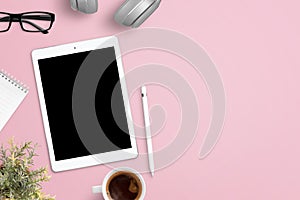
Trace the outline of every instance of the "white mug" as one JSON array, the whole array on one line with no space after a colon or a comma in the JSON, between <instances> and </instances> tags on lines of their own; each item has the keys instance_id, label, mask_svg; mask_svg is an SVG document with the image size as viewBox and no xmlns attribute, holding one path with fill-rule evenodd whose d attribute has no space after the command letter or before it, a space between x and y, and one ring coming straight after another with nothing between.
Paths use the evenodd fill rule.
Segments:
<instances>
[{"instance_id":1,"label":"white mug","mask_svg":"<svg viewBox=\"0 0 300 200\"><path fill-rule=\"evenodd\" d=\"M92 187L92 191L94 194L98 193L102 193L103 196L105 200L111 200L108 195L107 192L108 182L112 176L120 172L126 172L134 174L140 180L142 191L140 197L139 196L138 200L143 200L145 196L146 190L146 185L144 180L141 174L135 170L131 168L125 167L121 167L112 170L106 175L102 183L102 185L98 186L94 186Z\"/></svg>"}]
</instances>

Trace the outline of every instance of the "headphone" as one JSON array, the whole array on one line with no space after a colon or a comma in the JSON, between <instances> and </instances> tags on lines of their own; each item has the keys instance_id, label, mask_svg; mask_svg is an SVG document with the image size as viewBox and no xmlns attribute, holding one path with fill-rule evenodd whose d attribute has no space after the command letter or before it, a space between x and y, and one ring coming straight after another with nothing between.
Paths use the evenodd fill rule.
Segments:
<instances>
[{"instance_id":1,"label":"headphone","mask_svg":"<svg viewBox=\"0 0 300 200\"><path fill-rule=\"evenodd\" d=\"M162 0L126 0L117 11L114 16L115 21L120 24L127 26L130 26L134 28L139 27L154 11L158 8L161 1ZM98 0L70 0L71 6L73 10L77 10L84 13L89 14L91 14L97 12L98 8Z\"/></svg>"}]
</instances>

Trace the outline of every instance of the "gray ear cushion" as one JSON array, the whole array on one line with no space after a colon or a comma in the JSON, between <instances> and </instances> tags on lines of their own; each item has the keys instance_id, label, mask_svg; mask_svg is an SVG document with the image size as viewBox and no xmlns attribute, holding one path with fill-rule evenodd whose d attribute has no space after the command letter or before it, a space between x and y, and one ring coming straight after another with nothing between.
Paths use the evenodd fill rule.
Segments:
<instances>
[{"instance_id":1,"label":"gray ear cushion","mask_svg":"<svg viewBox=\"0 0 300 200\"><path fill-rule=\"evenodd\" d=\"M77 0L70 0L71 8L76 11L78 10Z\"/></svg>"},{"instance_id":2,"label":"gray ear cushion","mask_svg":"<svg viewBox=\"0 0 300 200\"><path fill-rule=\"evenodd\" d=\"M126 26L138 27L140 25L157 9L160 3L160 0L127 0L118 10L115 14L114 18L117 23L122 24Z\"/></svg>"},{"instance_id":3,"label":"gray ear cushion","mask_svg":"<svg viewBox=\"0 0 300 200\"><path fill-rule=\"evenodd\" d=\"M150 8L145 11L139 18L135 20L131 26L132 28L136 28L140 26L144 21L150 17L159 6L161 1L162 0L158 0L153 4L152 4Z\"/></svg>"},{"instance_id":4,"label":"gray ear cushion","mask_svg":"<svg viewBox=\"0 0 300 200\"><path fill-rule=\"evenodd\" d=\"M115 18L116 20L122 22L120 21L124 22L123 21L130 11L134 9L137 5L141 4L144 0L126 0L120 7L115 14Z\"/></svg>"},{"instance_id":5,"label":"gray ear cushion","mask_svg":"<svg viewBox=\"0 0 300 200\"><path fill-rule=\"evenodd\" d=\"M78 10L79 11L87 14L91 14L97 12L98 8L98 0L70 0L71 6L74 10Z\"/></svg>"}]
</instances>

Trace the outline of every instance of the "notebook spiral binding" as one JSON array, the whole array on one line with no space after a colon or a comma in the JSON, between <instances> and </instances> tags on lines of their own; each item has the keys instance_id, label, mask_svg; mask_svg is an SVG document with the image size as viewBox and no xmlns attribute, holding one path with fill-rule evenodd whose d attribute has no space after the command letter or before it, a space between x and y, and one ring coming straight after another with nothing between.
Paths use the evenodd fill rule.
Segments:
<instances>
[{"instance_id":1,"label":"notebook spiral binding","mask_svg":"<svg viewBox=\"0 0 300 200\"><path fill-rule=\"evenodd\" d=\"M4 78L6 80L16 87L17 87L22 91L25 93L27 93L29 90L29 88L24 84L11 75L7 72L5 70L1 69L0 72L0 77Z\"/></svg>"}]
</instances>

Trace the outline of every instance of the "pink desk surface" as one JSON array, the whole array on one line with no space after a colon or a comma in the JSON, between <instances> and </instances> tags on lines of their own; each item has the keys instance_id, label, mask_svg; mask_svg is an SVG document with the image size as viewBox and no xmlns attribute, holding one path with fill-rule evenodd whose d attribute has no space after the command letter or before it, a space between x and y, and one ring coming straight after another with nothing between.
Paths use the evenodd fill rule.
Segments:
<instances>
[{"instance_id":1,"label":"pink desk surface","mask_svg":"<svg viewBox=\"0 0 300 200\"><path fill-rule=\"evenodd\" d=\"M300 175L299 146L300 136L299 116L300 110L299 76L300 72L300 25L299 2L295 0L279 1L280 0L248 1L229 0L225 1L176 1L164 0L158 11L141 27L158 27L177 31L191 38L204 47L216 65L223 81L226 93L226 120L222 135L213 152L205 160L199 160L198 155L204 136L208 128L211 115L210 97L200 77L194 77L190 66L180 67L179 61L159 52L136 52L124 57L124 67L127 72L142 64L159 58L187 77L199 100L199 111L201 115L197 136L188 150L176 162L156 172L154 179L147 173L143 174L147 184L146 199L245 199L300 199ZM21 31L18 24L14 24L9 32L0 34L0 66L30 86L30 93L0 134L0 143L6 142L13 135L18 142L32 140L41 144L38 150L39 156L36 160L36 166L50 165L36 88L30 52L34 49L116 34L128 29L116 25L111 17L122 1L99 1L100 8L98 13L89 16L74 12L70 8L68 0L31 0L21 1L0 1L0 11L17 12L40 10L56 12L56 22L48 35L26 33ZM56 195L58 200L90 200L103 199L98 195L91 194L91 186L100 184L106 173L111 169L107 166L98 166L88 168L58 173L51 172L52 178L50 182L44 184L44 191ZM164 126L154 139L154 149L161 149L171 141L178 127L180 109L176 101L168 91L158 86L150 86L149 91L150 108L157 103L164 104L167 118ZM136 94L131 99L134 120L136 124L143 126L141 103ZM142 142L139 146L141 153L145 153L145 146ZM142 56L148 54L152 56Z\"/></svg>"}]
</instances>

